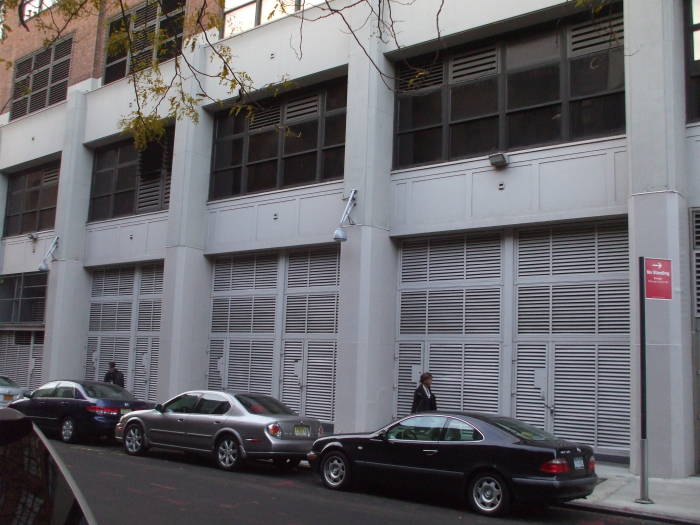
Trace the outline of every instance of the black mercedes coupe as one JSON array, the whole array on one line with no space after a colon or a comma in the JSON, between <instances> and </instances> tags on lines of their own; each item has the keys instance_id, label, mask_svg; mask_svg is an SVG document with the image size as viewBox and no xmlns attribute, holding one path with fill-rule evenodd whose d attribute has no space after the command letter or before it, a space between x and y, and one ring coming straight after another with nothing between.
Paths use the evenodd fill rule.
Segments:
<instances>
[{"instance_id":1,"label":"black mercedes coupe","mask_svg":"<svg viewBox=\"0 0 700 525\"><path fill-rule=\"evenodd\" d=\"M372 433L331 435L317 439L307 457L326 487L333 489L347 489L355 479L374 479L378 477L413 482L432 487L442 482L457 487L475 511L487 515L505 514L513 501L525 503L557 503L591 495L597 481L592 447L563 440L521 421L508 417L476 413L443 411L415 414L398 420Z\"/></svg>"}]
</instances>

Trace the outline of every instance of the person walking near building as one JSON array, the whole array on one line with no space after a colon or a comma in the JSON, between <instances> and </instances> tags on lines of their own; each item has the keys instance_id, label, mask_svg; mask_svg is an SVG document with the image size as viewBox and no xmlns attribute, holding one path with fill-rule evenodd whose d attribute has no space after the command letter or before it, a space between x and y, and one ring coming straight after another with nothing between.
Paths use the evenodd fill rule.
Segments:
<instances>
[{"instance_id":1,"label":"person walking near building","mask_svg":"<svg viewBox=\"0 0 700 525\"><path fill-rule=\"evenodd\" d=\"M104 377L104 382L111 383L119 386L124 387L124 375L121 371L117 369L116 364L113 360L108 364L109 368Z\"/></svg>"},{"instance_id":2,"label":"person walking near building","mask_svg":"<svg viewBox=\"0 0 700 525\"><path fill-rule=\"evenodd\" d=\"M433 411L437 410L437 405L435 396L431 390L433 375L429 372L423 372L420 377L420 385L415 389L411 412L413 413L427 411Z\"/></svg>"}]
</instances>

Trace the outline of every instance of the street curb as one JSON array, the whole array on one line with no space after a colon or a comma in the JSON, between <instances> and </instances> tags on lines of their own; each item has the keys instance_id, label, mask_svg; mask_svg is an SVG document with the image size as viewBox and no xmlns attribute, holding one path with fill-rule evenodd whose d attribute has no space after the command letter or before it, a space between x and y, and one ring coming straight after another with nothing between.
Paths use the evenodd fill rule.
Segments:
<instances>
[{"instance_id":1,"label":"street curb","mask_svg":"<svg viewBox=\"0 0 700 525\"><path fill-rule=\"evenodd\" d=\"M623 507L613 507L588 503L579 503L572 502L559 505L565 508L572 508L578 510L630 517L682 525L699 525L700 521L688 518L680 517L667 514L647 513Z\"/></svg>"}]
</instances>

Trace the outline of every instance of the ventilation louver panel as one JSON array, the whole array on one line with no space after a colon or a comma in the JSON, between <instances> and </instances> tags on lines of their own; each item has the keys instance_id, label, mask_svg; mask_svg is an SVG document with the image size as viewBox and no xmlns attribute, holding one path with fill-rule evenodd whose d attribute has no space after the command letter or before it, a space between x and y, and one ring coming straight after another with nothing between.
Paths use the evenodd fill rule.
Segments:
<instances>
[{"instance_id":1,"label":"ventilation louver panel","mask_svg":"<svg viewBox=\"0 0 700 525\"><path fill-rule=\"evenodd\" d=\"M58 43L57 43L54 49L54 60L58 60L65 57L70 56L72 48L72 39L68 39Z\"/></svg>"},{"instance_id":2,"label":"ventilation louver panel","mask_svg":"<svg viewBox=\"0 0 700 525\"><path fill-rule=\"evenodd\" d=\"M262 129L268 126L279 125L281 121L281 108L279 104L272 107L264 108L257 108L253 113L249 122L249 129L252 130Z\"/></svg>"},{"instance_id":3,"label":"ventilation louver panel","mask_svg":"<svg viewBox=\"0 0 700 525\"><path fill-rule=\"evenodd\" d=\"M158 8L158 2L152 2L139 9L135 12L134 21L134 27L139 27L148 24L152 23L156 20Z\"/></svg>"},{"instance_id":4,"label":"ventilation louver panel","mask_svg":"<svg viewBox=\"0 0 700 525\"><path fill-rule=\"evenodd\" d=\"M33 69L36 70L41 68L47 65L51 62L52 54L52 49L48 48L38 53L34 58L34 62Z\"/></svg>"},{"instance_id":5,"label":"ventilation louver panel","mask_svg":"<svg viewBox=\"0 0 700 525\"><path fill-rule=\"evenodd\" d=\"M501 359L501 348L499 344L479 343L481 344L464 344L464 351L462 383L463 400L461 410L471 410L495 414L499 413L499 394Z\"/></svg>"},{"instance_id":6,"label":"ventilation louver panel","mask_svg":"<svg viewBox=\"0 0 700 525\"><path fill-rule=\"evenodd\" d=\"M416 241L404 241L401 252L401 279L402 283L422 282L427 280L428 272L428 247L429 245L427 240L418 240Z\"/></svg>"},{"instance_id":7,"label":"ventilation louver panel","mask_svg":"<svg viewBox=\"0 0 700 525\"><path fill-rule=\"evenodd\" d=\"M695 210L692 215L692 224L691 226L692 230L694 254L693 253L694 273L694 283L695 291L694 295L695 307L695 316L700 318L700 210Z\"/></svg>"},{"instance_id":8,"label":"ventilation louver panel","mask_svg":"<svg viewBox=\"0 0 700 525\"><path fill-rule=\"evenodd\" d=\"M450 59L449 68L449 75L450 83L457 83L472 80L497 73L499 69L497 49L493 47L455 56Z\"/></svg>"},{"instance_id":9,"label":"ventilation louver panel","mask_svg":"<svg viewBox=\"0 0 700 525\"><path fill-rule=\"evenodd\" d=\"M515 417L531 424L539 428L545 428L545 403L547 372L547 346L542 343L522 343L517 345L516 356L516 383Z\"/></svg>"},{"instance_id":10,"label":"ventilation louver panel","mask_svg":"<svg viewBox=\"0 0 700 525\"><path fill-rule=\"evenodd\" d=\"M462 391L463 353L463 345L455 344L440 343L429 345L429 352L428 369L440 380L435 382L432 388L439 402L440 410L462 410Z\"/></svg>"},{"instance_id":11,"label":"ventilation louver panel","mask_svg":"<svg viewBox=\"0 0 700 525\"><path fill-rule=\"evenodd\" d=\"M407 64L401 67L398 78L399 91L410 91L439 86L443 84L443 73L444 69L442 59L436 56L434 60L427 61L417 64Z\"/></svg>"},{"instance_id":12,"label":"ventilation louver panel","mask_svg":"<svg viewBox=\"0 0 700 525\"><path fill-rule=\"evenodd\" d=\"M624 37L623 16L615 16L599 20L588 21L571 27L569 31L569 51L571 56L577 56L608 49L612 47L622 46Z\"/></svg>"},{"instance_id":13,"label":"ventilation louver panel","mask_svg":"<svg viewBox=\"0 0 700 525\"><path fill-rule=\"evenodd\" d=\"M319 106L319 95L312 96L287 102L285 108L285 122L289 122L298 119L313 117L318 116Z\"/></svg>"},{"instance_id":14,"label":"ventilation louver panel","mask_svg":"<svg viewBox=\"0 0 700 525\"><path fill-rule=\"evenodd\" d=\"M59 178L59 167L54 168L46 169L43 174L42 179L42 183L46 185L50 184L57 183Z\"/></svg>"},{"instance_id":15,"label":"ventilation louver panel","mask_svg":"<svg viewBox=\"0 0 700 525\"><path fill-rule=\"evenodd\" d=\"M598 369L597 382L598 388L597 411L597 439L598 445L614 448L625 449L629 448L630 436L630 349L628 345L601 345L598 349Z\"/></svg>"},{"instance_id":16,"label":"ventilation louver panel","mask_svg":"<svg viewBox=\"0 0 700 525\"><path fill-rule=\"evenodd\" d=\"M34 58L30 57L23 60L16 62L15 67L15 77L18 78L26 75L31 72L32 68L33 59Z\"/></svg>"},{"instance_id":17,"label":"ventilation louver panel","mask_svg":"<svg viewBox=\"0 0 700 525\"><path fill-rule=\"evenodd\" d=\"M423 347L421 343L407 342L401 342L398 346L397 389L397 417L408 415L411 411L414 391L418 384L419 376L422 371L422 359Z\"/></svg>"},{"instance_id":18,"label":"ventilation louver panel","mask_svg":"<svg viewBox=\"0 0 700 525\"><path fill-rule=\"evenodd\" d=\"M216 390L223 390L223 377L222 372L223 368L224 348L225 341L222 339L212 339L209 342L208 374L207 372L208 379L207 383L209 389Z\"/></svg>"},{"instance_id":19,"label":"ventilation louver panel","mask_svg":"<svg viewBox=\"0 0 700 525\"><path fill-rule=\"evenodd\" d=\"M595 441L596 417L596 346L570 344L556 344L554 351L555 355L554 378L554 433L557 437L574 440L593 445Z\"/></svg>"},{"instance_id":20,"label":"ventilation louver panel","mask_svg":"<svg viewBox=\"0 0 700 525\"><path fill-rule=\"evenodd\" d=\"M11 108L11 119L19 118L19 117L23 116L27 113L28 107L28 98L24 98L13 102Z\"/></svg>"},{"instance_id":21,"label":"ventilation louver panel","mask_svg":"<svg viewBox=\"0 0 700 525\"><path fill-rule=\"evenodd\" d=\"M296 412L300 412L302 408L302 400L301 389L302 379L300 376L303 366L303 342L286 340L283 345L282 368L282 380L281 393L282 401Z\"/></svg>"},{"instance_id":22,"label":"ventilation louver panel","mask_svg":"<svg viewBox=\"0 0 700 525\"><path fill-rule=\"evenodd\" d=\"M313 417L325 421L334 421L336 369L336 341L307 341L307 357L305 382L306 392L304 415L308 417Z\"/></svg>"}]
</instances>

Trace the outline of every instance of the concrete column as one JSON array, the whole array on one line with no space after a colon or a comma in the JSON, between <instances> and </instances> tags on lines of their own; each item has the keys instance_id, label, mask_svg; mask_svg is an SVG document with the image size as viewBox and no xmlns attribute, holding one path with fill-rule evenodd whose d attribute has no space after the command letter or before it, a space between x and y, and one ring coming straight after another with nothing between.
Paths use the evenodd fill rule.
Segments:
<instances>
[{"instance_id":1,"label":"concrete column","mask_svg":"<svg viewBox=\"0 0 700 525\"><path fill-rule=\"evenodd\" d=\"M358 225L347 227L348 240L341 245L340 321L336 406L336 431L374 429L389 421L393 413L394 397L394 357L396 314L396 277L398 253L388 231L390 205L394 93L384 83L379 73L359 46L352 43L349 58L345 167L345 195L353 189L358 189L357 204L351 216ZM371 57L382 70L392 73L391 65L384 58L380 43L366 28L359 35Z\"/></svg>"},{"instance_id":2,"label":"concrete column","mask_svg":"<svg viewBox=\"0 0 700 525\"><path fill-rule=\"evenodd\" d=\"M66 123L60 170L55 223L55 235L59 236L59 243L54 255L56 260L50 262L46 303L46 316L43 379L72 378L82 378L89 317L90 277L82 262L89 205L92 165L92 154L82 143L85 134L86 96L84 92L72 91L67 102Z\"/></svg>"},{"instance_id":3,"label":"concrete column","mask_svg":"<svg viewBox=\"0 0 700 525\"><path fill-rule=\"evenodd\" d=\"M637 260L640 256L672 259L673 299L669 301L647 300L647 381L649 464L650 476L667 477L687 476L694 471L693 383L691 337L691 282L689 252L689 220L686 193L688 174L685 159L685 91L682 0L626 0L624 4L626 72L626 100L630 194L629 207L633 371L632 394L632 471L639 472L640 407L638 279Z\"/></svg>"},{"instance_id":4,"label":"concrete column","mask_svg":"<svg viewBox=\"0 0 700 525\"><path fill-rule=\"evenodd\" d=\"M177 122L175 132L170 203L168 215L168 229L164 270L163 316L161 325L160 370L158 398L165 399L184 390L206 387L207 360L206 356L209 318L211 264L204 256L207 228L207 204L214 120L212 116L199 108L199 124L186 119ZM206 69L204 49L200 48L191 53L189 59L202 69Z\"/></svg>"}]
</instances>

